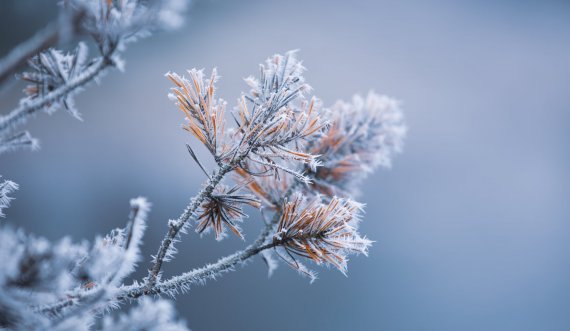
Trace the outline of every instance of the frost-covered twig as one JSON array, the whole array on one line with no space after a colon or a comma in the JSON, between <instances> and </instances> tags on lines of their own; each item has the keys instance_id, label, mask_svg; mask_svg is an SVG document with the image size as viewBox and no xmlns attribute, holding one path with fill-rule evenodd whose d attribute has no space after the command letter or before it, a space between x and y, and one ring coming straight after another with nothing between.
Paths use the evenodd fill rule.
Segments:
<instances>
[{"instance_id":1,"label":"frost-covered twig","mask_svg":"<svg viewBox=\"0 0 570 331\"><path fill-rule=\"evenodd\" d=\"M2 180L4 181L0 181L0 217L4 217L3 210L4 209L9 207L10 203L13 198L8 195L12 193L12 192L18 189L18 184L15 183L9 180Z\"/></svg>"},{"instance_id":2,"label":"frost-covered twig","mask_svg":"<svg viewBox=\"0 0 570 331\"><path fill-rule=\"evenodd\" d=\"M23 131L12 136L2 137L0 139L0 154L12 151L19 150L35 150L39 148L39 144L38 140L32 137L28 131Z\"/></svg>"},{"instance_id":3,"label":"frost-covered twig","mask_svg":"<svg viewBox=\"0 0 570 331\"><path fill-rule=\"evenodd\" d=\"M145 36L149 35L151 31L176 28L181 24L181 14L184 10L186 0L141 1L137 0L111 1L65 0L63 4L63 8L60 19L46 30L14 50L0 64L0 77L7 75L25 59L34 70L21 74L19 78L33 83L24 90L29 95L20 101L19 106L0 118L0 153L31 146L38 147L35 139L31 139L26 143L13 144L7 137L19 136L13 132L16 128L41 110L50 113L64 106L75 118L81 119L79 113L74 106L74 95L89 83L98 79L108 68L115 67L123 71L124 63L120 56L128 43ZM99 54L87 60L87 47L85 43L80 42L75 52L67 54L54 49L42 50L52 45L63 36L67 38L72 35L83 35L91 37L97 47Z\"/></svg>"},{"instance_id":4,"label":"frost-covered twig","mask_svg":"<svg viewBox=\"0 0 570 331\"><path fill-rule=\"evenodd\" d=\"M167 293L171 295L189 290L191 285L200 284L204 283L209 279L215 279L230 271L235 270L234 267L269 249L281 244L278 242L269 242L274 230L282 215L280 211L277 211L269 222L267 222L258 236L253 243L244 249L221 258L216 262L207 264L203 266L165 280L159 280L149 289L147 282L141 282L135 281L132 285L123 286L117 291L116 296L111 300L119 302L138 298L142 296ZM55 302L38 307L38 311L47 314L53 314L67 307L73 306L79 301L89 297L97 295L96 291L91 290L84 292L78 292L74 297ZM274 203L279 205L292 195L297 185L293 185L284 195L281 201Z\"/></svg>"},{"instance_id":5,"label":"frost-covered twig","mask_svg":"<svg viewBox=\"0 0 570 331\"><path fill-rule=\"evenodd\" d=\"M103 310L112 305L118 287L128 275L132 273L140 257L140 246L146 225L146 219L150 204L143 198L131 199L131 211L126 228L113 230L105 237L97 238L90 249L86 243L75 245L69 239L65 239L54 245L44 239L26 235L21 231L16 232L6 227L0 228L0 255L3 261L3 266L0 270L0 312L13 311L6 319L0 318L0 326L21 326L21 321L28 320L34 321L35 329L40 325L55 329L71 317L75 318L87 314L82 323L86 323L94 317L89 311Z\"/></svg>"},{"instance_id":6,"label":"frost-covered twig","mask_svg":"<svg viewBox=\"0 0 570 331\"><path fill-rule=\"evenodd\" d=\"M164 293L172 295L189 290L191 285L202 284L209 279L215 279L232 270L237 266L267 249L273 248L280 243L274 242L267 242L273 232L275 226L281 217L281 212L276 212L270 221L264 227L254 242L244 249L229 255L221 258L216 262L192 270L166 280L159 281L150 288L145 284L136 283L122 288L117 300L134 299L146 295L154 295ZM287 192L285 196L289 196L292 192Z\"/></svg>"},{"instance_id":7,"label":"frost-covered twig","mask_svg":"<svg viewBox=\"0 0 570 331\"><path fill-rule=\"evenodd\" d=\"M355 231L358 221L358 211L363 207L353 201L334 198L326 206L314 201L304 207L299 206L305 200L298 195L285 205L285 210L276 213L271 221L267 224L254 243L242 250L222 258L215 262L168 279L158 282L150 289L143 284L136 283L122 288L118 300L132 299L151 294L168 294L173 296L178 293L188 291L191 285L204 283L209 279L215 279L232 270L238 265L268 249L282 247L288 252L292 251L301 256L307 256L319 263L329 263L346 274L346 252L358 252L366 254L367 247L372 243L365 238L359 237ZM294 261L293 266L303 272L298 262ZM273 233L273 241L266 242ZM276 233L273 227L280 223Z\"/></svg>"},{"instance_id":8,"label":"frost-covered twig","mask_svg":"<svg viewBox=\"0 0 570 331\"><path fill-rule=\"evenodd\" d=\"M172 303L164 300L153 301L147 298L140 301L138 306L130 311L129 314L124 314L116 319L106 317L103 322L102 331L122 331L126 330L141 331L189 331L184 321L176 321L175 316L175 311Z\"/></svg>"},{"instance_id":9,"label":"frost-covered twig","mask_svg":"<svg viewBox=\"0 0 570 331\"><path fill-rule=\"evenodd\" d=\"M15 128L19 125L24 123L28 118L52 103L73 92L92 81L102 73L107 68L113 64L108 58L100 58L79 75L66 84L47 94L40 98L30 100L26 102L22 102L19 106L4 116L0 117L0 134L6 132Z\"/></svg>"},{"instance_id":10,"label":"frost-covered twig","mask_svg":"<svg viewBox=\"0 0 570 331\"><path fill-rule=\"evenodd\" d=\"M189 291L190 286L196 284L203 284L206 280L218 278L224 273L232 270L237 265L267 249L275 247L278 243L270 243L263 245L258 245L254 244L241 251L236 252L228 256L221 258L216 262L205 266L156 283L150 289L144 284L137 284L125 287L121 291L125 291L117 297L118 300L133 299L146 295L153 295L165 293L174 296L176 293Z\"/></svg>"}]
</instances>

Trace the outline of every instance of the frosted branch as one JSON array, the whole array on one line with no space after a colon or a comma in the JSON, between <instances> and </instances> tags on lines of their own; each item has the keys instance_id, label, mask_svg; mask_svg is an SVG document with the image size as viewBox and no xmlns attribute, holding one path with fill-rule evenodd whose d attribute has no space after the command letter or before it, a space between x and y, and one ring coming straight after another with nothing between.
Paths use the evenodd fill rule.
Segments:
<instances>
[{"instance_id":1,"label":"frosted branch","mask_svg":"<svg viewBox=\"0 0 570 331\"><path fill-rule=\"evenodd\" d=\"M107 68L113 64L107 57L98 59L82 73L64 85L49 93L40 98L24 101L15 109L14 109L5 116L0 117L0 135L5 134L11 130L24 123L28 119L47 106L51 103L55 102L70 93L72 93L89 83L99 76Z\"/></svg>"}]
</instances>

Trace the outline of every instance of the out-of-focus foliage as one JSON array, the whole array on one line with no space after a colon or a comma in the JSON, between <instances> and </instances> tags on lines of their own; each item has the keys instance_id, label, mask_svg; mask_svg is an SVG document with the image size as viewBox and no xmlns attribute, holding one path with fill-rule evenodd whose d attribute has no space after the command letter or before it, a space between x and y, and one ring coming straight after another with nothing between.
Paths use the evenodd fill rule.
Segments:
<instances>
[{"instance_id":1,"label":"out-of-focus foliage","mask_svg":"<svg viewBox=\"0 0 570 331\"><path fill-rule=\"evenodd\" d=\"M18 330L88 330L93 323L96 314L117 305L115 297L124 280L133 272L140 257L139 247L142 241L149 205L144 198L131 199L131 215L126 227L115 229L104 237L97 238L92 245L86 242L75 244L67 238L53 244L44 239L29 235L20 230L16 231L8 226L1 226L0 231L0 257L3 261L0 275L0 327ZM104 330L119 330L129 322L138 326L132 330L158 330L162 327L168 330L185 330L184 325L174 321L171 306L167 303L147 300L127 316L122 316L114 327L113 320L106 319ZM143 315L147 315L147 319L138 319ZM139 322L133 323L135 317ZM51 305L59 301L59 305ZM49 305L48 311L43 309ZM149 314L152 310L154 315Z\"/></svg>"},{"instance_id":2,"label":"out-of-focus foliage","mask_svg":"<svg viewBox=\"0 0 570 331\"><path fill-rule=\"evenodd\" d=\"M180 27L183 22L183 14L187 4L186 0L145 1L139 0L100 0L96 1L82 0L62 1L62 11L57 35L61 37L69 35L91 39L96 47L98 54L92 54L90 58L87 43L80 42L74 51L68 53L52 48L40 52L27 61L31 70L19 75L20 79L32 83L24 89L26 97L22 98L19 106L6 115L0 117L0 154L19 149L36 149L39 143L25 131L15 132L16 128L27 121L37 110L52 113L63 107L75 118L81 119L80 112L75 108L74 96L90 83L97 80L111 68L125 69L125 62L121 56L129 43L150 35L153 31L170 30ZM12 57L25 56L25 52L16 48L12 53ZM0 67L0 71L9 69Z\"/></svg>"}]
</instances>

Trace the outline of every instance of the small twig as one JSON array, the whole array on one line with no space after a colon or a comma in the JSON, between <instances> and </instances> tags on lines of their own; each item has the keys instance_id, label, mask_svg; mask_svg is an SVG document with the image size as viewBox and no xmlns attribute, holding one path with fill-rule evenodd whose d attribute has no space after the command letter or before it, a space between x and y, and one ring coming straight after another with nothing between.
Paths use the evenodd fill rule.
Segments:
<instances>
[{"instance_id":1,"label":"small twig","mask_svg":"<svg viewBox=\"0 0 570 331\"><path fill-rule=\"evenodd\" d=\"M243 250L222 258L215 263L199 268L193 270L174 277L168 280L158 282L149 289L145 284L128 286L122 289L122 293L116 299L120 301L127 299L135 299L147 295L155 295L175 291L183 291L193 284L201 283L210 278L214 278L226 272L230 271L238 264L256 255L262 251L276 246L279 244L271 242L260 246L253 244Z\"/></svg>"},{"instance_id":2,"label":"small twig","mask_svg":"<svg viewBox=\"0 0 570 331\"><path fill-rule=\"evenodd\" d=\"M207 186L202 189L195 197L191 199L189 204L181 215L177 220L170 223L170 227L159 248L153 264L149 272L146 283L146 287L149 291L154 287L163 263L172 244L175 238L183 227L184 227L189 219L195 212L201 204L213 191L227 173L233 170L243 157L238 157L231 162L223 166L218 170L217 174L209 179Z\"/></svg>"},{"instance_id":3,"label":"small twig","mask_svg":"<svg viewBox=\"0 0 570 331\"><path fill-rule=\"evenodd\" d=\"M113 64L109 57L106 56L99 59L78 76L71 80L66 84L39 98L33 99L26 102L22 102L18 107L7 114L7 115L0 117L0 135L10 130L23 123L28 118L51 103L70 93L92 81L94 79L105 69Z\"/></svg>"},{"instance_id":4,"label":"small twig","mask_svg":"<svg viewBox=\"0 0 570 331\"><path fill-rule=\"evenodd\" d=\"M224 273L231 271L237 265L255 256L265 250L278 246L281 242L266 242L273 232L275 226L281 217L281 211L277 210L270 221L265 226L254 242L254 243L242 250L221 258L217 262L198 268L192 270L166 280L153 283L152 287L147 286L150 283L137 283L130 285L121 287L117 295L114 299L120 302L148 295L156 295L167 292L187 290L190 285L202 283L208 279L217 277ZM81 299L97 294L97 290L91 290L90 292L81 294L81 296L63 300L37 308L37 311L46 314L56 314L64 308L74 305L80 297ZM285 194L281 202L285 201L292 193L297 184L293 184Z\"/></svg>"},{"instance_id":5,"label":"small twig","mask_svg":"<svg viewBox=\"0 0 570 331\"><path fill-rule=\"evenodd\" d=\"M59 22L56 22L49 25L31 38L16 47L0 61L0 84L7 80L9 78L16 72L18 68L25 64L28 59L42 51L56 44L59 39Z\"/></svg>"},{"instance_id":6,"label":"small twig","mask_svg":"<svg viewBox=\"0 0 570 331\"><path fill-rule=\"evenodd\" d=\"M167 280L156 283L156 279L152 286L149 286L150 283L139 285L132 285L125 288L125 294L121 294L117 299L120 300L127 298L133 299L148 294L159 294L169 290L183 289L190 285L202 282L208 279L229 271L236 265L256 255L266 249L277 246L279 242L266 243L273 232L274 227L278 223L281 216L281 211L277 210L270 221L266 223L264 228L253 244L241 251L236 252L230 255L219 259L216 263L207 265L193 270ZM279 206L292 194L299 182L295 182L285 193L278 206Z\"/></svg>"}]
</instances>

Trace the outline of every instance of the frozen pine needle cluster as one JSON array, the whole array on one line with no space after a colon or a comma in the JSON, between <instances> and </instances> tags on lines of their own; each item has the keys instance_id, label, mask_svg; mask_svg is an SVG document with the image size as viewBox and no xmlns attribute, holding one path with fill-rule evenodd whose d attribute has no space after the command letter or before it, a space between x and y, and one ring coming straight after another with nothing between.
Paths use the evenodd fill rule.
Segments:
<instances>
[{"instance_id":1,"label":"frozen pine needle cluster","mask_svg":"<svg viewBox=\"0 0 570 331\"><path fill-rule=\"evenodd\" d=\"M372 242L358 231L365 206L356 201L359 183L379 166L389 167L394 154L401 151L406 131L403 116L397 101L370 91L366 96L355 95L350 102L339 101L328 108L315 96L303 76L304 68L295 51L269 57L259 68L259 75L244 79L250 90L243 93L232 106L218 96L216 85L219 76L214 68L209 74L194 68L183 74L169 72L165 75L173 84L169 95L184 117L183 129L204 146L216 166L208 170L200 160L203 156L187 144L189 154L205 183L177 218L165 222L167 229L163 240L150 260L147 276L139 280L131 279L137 265L144 262L140 250L150 204L143 198L133 199L124 225L89 243L74 243L67 239L54 243L13 228L4 221L0 225L0 328L25 330L187 330L185 323L177 319L170 302L154 298L162 294L174 296L187 291L193 286L217 278L257 255L265 261L271 274L280 262L315 281L316 273L309 264L330 266L347 275L349 255L366 254ZM30 54L29 65L31 70L18 76L31 84L25 90L26 96L16 109L0 117L0 153L28 147L37 148L37 141L26 132L14 130L38 111L52 112L62 107L79 119L72 96L110 67L123 68L119 55L127 43L154 30L178 25L180 1L142 2L132 0L114 1L110 0L90 1L65 0L63 13L69 22L58 33L89 35L96 43L99 55L89 58L87 47L82 42L70 53L49 49ZM164 278L162 271L176 256L175 244L191 229L207 238L210 231L218 242L230 233L245 240L240 224L246 221L259 223L261 230L257 238L243 249L216 261L170 278ZM18 186L12 182L0 179L0 216L4 216ZM110 317L109 311L131 301L139 303L126 313ZM6 71L16 55L11 54L0 63L0 75ZM246 215L246 205L262 212L258 215ZM30 47L23 44L22 55Z\"/></svg>"}]
</instances>

